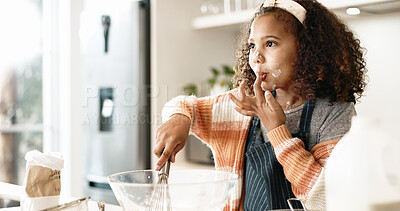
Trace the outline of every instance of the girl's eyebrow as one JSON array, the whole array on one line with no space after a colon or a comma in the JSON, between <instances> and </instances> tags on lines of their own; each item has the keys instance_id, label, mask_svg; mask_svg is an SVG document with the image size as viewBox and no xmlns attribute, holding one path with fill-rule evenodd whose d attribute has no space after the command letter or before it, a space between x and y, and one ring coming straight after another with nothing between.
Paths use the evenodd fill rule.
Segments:
<instances>
[{"instance_id":1,"label":"girl's eyebrow","mask_svg":"<svg viewBox=\"0 0 400 211\"><path fill-rule=\"evenodd\" d=\"M272 35L267 35L261 38L262 39L267 39L272 38L280 40L280 38L276 36ZM252 41L253 39L251 36L248 40L248 42Z\"/></svg>"},{"instance_id":2,"label":"girl's eyebrow","mask_svg":"<svg viewBox=\"0 0 400 211\"><path fill-rule=\"evenodd\" d=\"M265 36L261 39L266 39L270 38L279 39L280 41L280 38L276 36L272 35L267 35Z\"/></svg>"}]
</instances>

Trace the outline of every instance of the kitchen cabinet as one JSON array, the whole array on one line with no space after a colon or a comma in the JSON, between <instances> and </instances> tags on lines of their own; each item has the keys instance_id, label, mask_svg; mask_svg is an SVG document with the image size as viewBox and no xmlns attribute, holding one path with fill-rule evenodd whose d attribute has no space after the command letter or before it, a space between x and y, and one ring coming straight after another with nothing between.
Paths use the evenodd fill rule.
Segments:
<instances>
[{"instance_id":1,"label":"kitchen cabinet","mask_svg":"<svg viewBox=\"0 0 400 211\"><path fill-rule=\"evenodd\" d=\"M240 24L246 23L247 21L251 19L255 9L252 8L236 12L231 12L226 14L222 13L214 15L201 15L193 19L192 24L193 29L204 29L220 27L229 26L240 27ZM366 6L375 6L381 8L376 8L376 10L383 9L386 7L395 6L391 0L338 0L334 1L330 0L317 0L324 5L329 9L332 10L342 16L344 12L348 7L359 7L363 8Z\"/></svg>"}]
</instances>

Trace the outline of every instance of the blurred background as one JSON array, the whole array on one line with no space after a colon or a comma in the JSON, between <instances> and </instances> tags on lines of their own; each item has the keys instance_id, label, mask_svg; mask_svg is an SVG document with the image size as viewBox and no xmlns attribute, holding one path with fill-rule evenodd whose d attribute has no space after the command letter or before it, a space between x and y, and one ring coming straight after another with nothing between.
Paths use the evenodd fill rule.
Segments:
<instances>
[{"instance_id":1,"label":"blurred background","mask_svg":"<svg viewBox=\"0 0 400 211\"><path fill-rule=\"evenodd\" d=\"M94 199L116 204L105 177L111 174L123 171L152 168L156 160L152 153L156 128L161 124L161 108L167 101L180 94L194 94L201 96L218 93L229 89L237 37L243 24L249 20L256 6L263 2L258 0L82 0L0 0L0 19L2 23L0 29L0 181L22 185L25 174L25 153L31 150L62 152L66 164L62 172L62 194L74 196L90 195ZM320 0L342 18L361 40L361 45L366 48L366 60L370 80L364 96L356 106L359 116L380 115L397 125L400 116L398 87L400 75L400 66L398 62L400 45L400 1L378 0ZM174 168L214 168L211 152L193 136L179 156Z\"/></svg>"}]
</instances>

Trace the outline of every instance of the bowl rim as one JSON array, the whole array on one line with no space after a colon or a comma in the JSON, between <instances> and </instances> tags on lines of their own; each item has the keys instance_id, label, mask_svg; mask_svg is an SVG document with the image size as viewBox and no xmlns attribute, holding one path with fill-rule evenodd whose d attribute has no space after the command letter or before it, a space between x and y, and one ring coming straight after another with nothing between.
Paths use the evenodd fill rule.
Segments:
<instances>
[{"instance_id":1,"label":"bowl rim","mask_svg":"<svg viewBox=\"0 0 400 211\"><path fill-rule=\"evenodd\" d=\"M85 197L78 199L65 203L51 207L40 211L55 211L62 210L66 208L73 208L78 206L82 204L82 203L86 203L92 198L89 196L87 197Z\"/></svg>"},{"instance_id":2,"label":"bowl rim","mask_svg":"<svg viewBox=\"0 0 400 211\"><path fill-rule=\"evenodd\" d=\"M212 172L216 173L216 172L229 174L230 178L225 179L215 180L208 182L194 182L178 183L168 184L168 186L199 185L210 184L219 183L223 181L238 181L238 175L237 173L229 172L218 170L195 169L194 169L176 169L178 170L173 170L173 172L194 172L192 171L199 172ZM119 182L111 181L111 178L120 175L129 173L140 172L159 172L154 170L149 169L147 170L136 170L121 172L115 173L108 176L107 177L108 182L111 186L112 183L116 184L120 184L130 186L145 186L143 187L150 186L161 186L166 184L146 183L137 183Z\"/></svg>"}]
</instances>

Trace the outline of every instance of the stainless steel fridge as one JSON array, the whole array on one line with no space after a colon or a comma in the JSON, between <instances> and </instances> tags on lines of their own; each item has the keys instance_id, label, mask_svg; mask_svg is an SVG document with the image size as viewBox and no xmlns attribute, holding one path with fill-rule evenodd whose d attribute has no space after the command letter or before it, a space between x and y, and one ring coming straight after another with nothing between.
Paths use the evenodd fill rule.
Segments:
<instances>
[{"instance_id":1,"label":"stainless steel fridge","mask_svg":"<svg viewBox=\"0 0 400 211\"><path fill-rule=\"evenodd\" d=\"M83 105L82 130L85 162L84 167L85 194L95 200L103 200L108 203L118 204L108 184L106 177L111 174L126 171L150 168L150 102L149 33L149 1L127 0L89 1L85 2L85 8L81 15L80 40L82 63Z\"/></svg>"}]
</instances>

